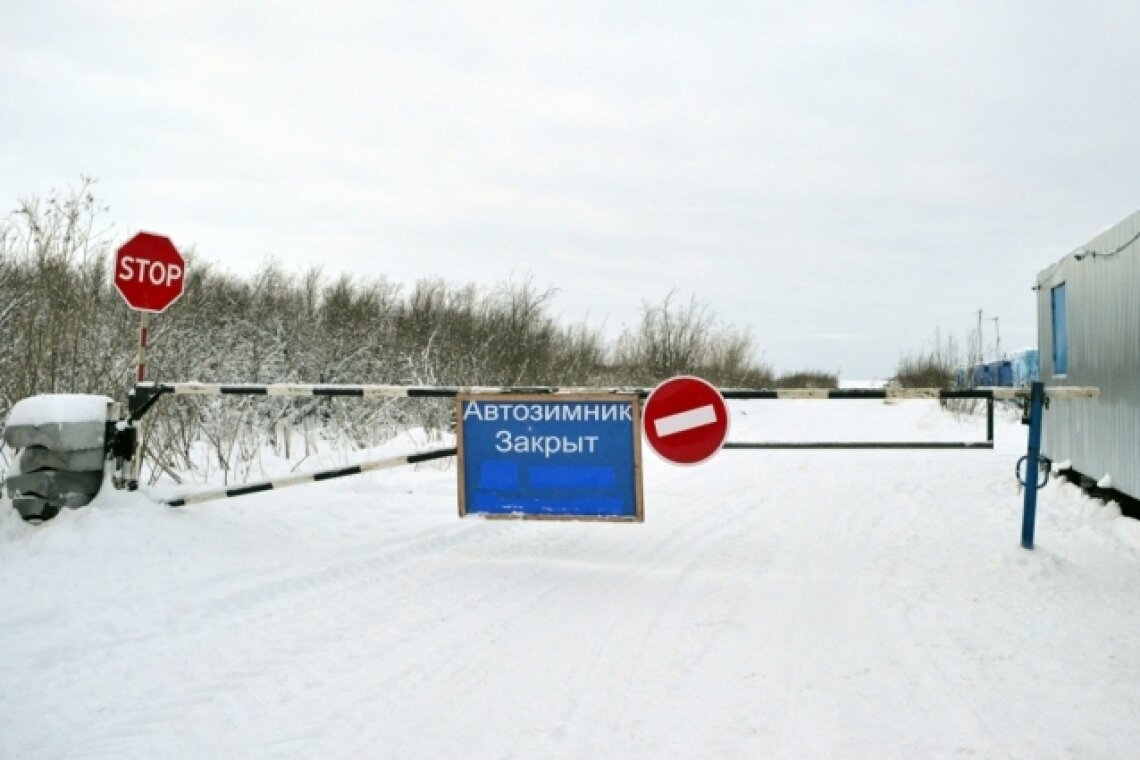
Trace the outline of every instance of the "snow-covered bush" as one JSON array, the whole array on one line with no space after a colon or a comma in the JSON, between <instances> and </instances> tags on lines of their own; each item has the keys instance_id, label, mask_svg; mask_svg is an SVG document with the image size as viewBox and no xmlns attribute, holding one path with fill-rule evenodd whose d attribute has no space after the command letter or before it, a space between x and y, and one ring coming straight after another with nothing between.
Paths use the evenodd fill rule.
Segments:
<instances>
[{"instance_id":1,"label":"snow-covered bush","mask_svg":"<svg viewBox=\"0 0 1140 760\"><path fill-rule=\"evenodd\" d=\"M645 305L641 324L610 345L598 327L562 324L550 313L555 288L540 288L528 277L485 289L427 278L407 288L383 278L324 273L319 267L293 274L270 260L248 279L221 271L188 249L185 292L173 309L151 317L147 378L158 382L323 383L351 384L649 386L677 373L697 373L722 386L770 386L771 372L753 359L751 336L719 322L712 310L695 299L678 308L671 292L660 306ZM138 320L115 292L108 269L115 240L89 179L76 190L21 201L15 213L0 221L0 367L0 417L19 399L41 393L104 393L123 403L134 382ZM217 475L230 482L247 476L266 445L279 454L306 455L323 439L358 448L371 447L406 429L424 429L429 436L447 433L454 422L449 399L252 399L163 397L146 416L143 442L149 467L145 478ZM211 454L200 457L203 441Z\"/></svg>"}]
</instances>

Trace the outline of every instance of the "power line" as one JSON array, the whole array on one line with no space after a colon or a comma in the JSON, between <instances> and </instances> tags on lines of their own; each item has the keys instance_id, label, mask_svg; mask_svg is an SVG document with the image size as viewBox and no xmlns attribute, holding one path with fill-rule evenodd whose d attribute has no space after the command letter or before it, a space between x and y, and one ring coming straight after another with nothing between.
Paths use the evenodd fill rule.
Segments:
<instances>
[{"instance_id":1,"label":"power line","mask_svg":"<svg viewBox=\"0 0 1140 760\"><path fill-rule=\"evenodd\" d=\"M1138 240L1140 240L1140 232L1138 232L1127 241L1112 251L1107 253L1099 252L1087 249L1082 247L1074 256L1076 260L1082 260L1089 255L1094 258L1099 257L1110 257L1118 254Z\"/></svg>"}]
</instances>

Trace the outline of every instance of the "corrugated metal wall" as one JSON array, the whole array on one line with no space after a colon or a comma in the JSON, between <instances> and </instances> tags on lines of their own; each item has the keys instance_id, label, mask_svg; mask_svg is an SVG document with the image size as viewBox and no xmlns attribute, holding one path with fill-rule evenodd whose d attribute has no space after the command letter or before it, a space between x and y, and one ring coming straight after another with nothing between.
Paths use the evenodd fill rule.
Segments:
<instances>
[{"instance_id":1,"label":"corrugated metal wall","mask_svg":"<svg viewBox=\"0 0 1140 760\"><path fill-rule=\"evenodd\" d=\"M1100 399L1052 400L1044 418L1042 453L1055 461L1070 460L1079 473L1098 480L1111 473L1114 489L1140 499L1140 240L1135 240L1116 255L1107 256L1140 234L1139 211L1037 275L1038 336L1041 377L1046 385L1099 386ZM1068 373L1062 377L1054 374L1051 291L1065 282L1068 336Z\"/></svg>"}]
</instances>

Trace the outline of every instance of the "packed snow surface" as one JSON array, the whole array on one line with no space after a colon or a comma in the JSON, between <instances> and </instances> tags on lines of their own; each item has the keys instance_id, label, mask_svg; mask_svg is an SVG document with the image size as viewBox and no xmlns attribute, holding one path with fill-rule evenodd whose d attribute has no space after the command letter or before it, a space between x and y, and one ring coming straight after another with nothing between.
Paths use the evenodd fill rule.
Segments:
<instances>
[{"instance_id":1,"label":"packed snow surface","mask_svg":"<svg viewBox=\"0 0 1140 760\"><path fill-rule=\"evenodd\" d=\"M105 489L93 504L38 527L24 524L5 500L0 509L0 758L404 757L525 758L914 758L919 757L1112 758L1137 757L1140 736L1140 524L1054 480L1040 494L1035 551L1020 549L1021 500L1012 473L1025 445L1025 428L1003 412L995 451L726 451L697 467L674 467L645 452L645 524L459 520L454 465L446 461L171 510L151 500L175 491L169 483L133 494ZM933 402L758 401L734 403L734 440L977 439L984 436L984 418L945 413ZM380 451L328 454L340 463L416 448L406 436Z\"/></svg>"}]
</instances>

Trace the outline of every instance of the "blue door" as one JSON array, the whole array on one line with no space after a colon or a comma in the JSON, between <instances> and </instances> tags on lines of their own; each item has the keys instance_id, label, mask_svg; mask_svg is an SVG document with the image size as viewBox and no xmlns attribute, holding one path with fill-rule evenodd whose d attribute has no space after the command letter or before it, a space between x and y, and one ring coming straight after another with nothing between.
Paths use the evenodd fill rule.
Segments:
<instances>
[{"instance_id":1,"label":"blue door","mask_svg":"<svg viewBox=\"0 0 1140 760\"><path fill-rule=\"evenodd\" d=\"M1053 375L1067 375L1068 367L1067 312L1065 283L1052 287L1051 294L1052 318L1052 343Z\"/></svg>"}]
</instances>

